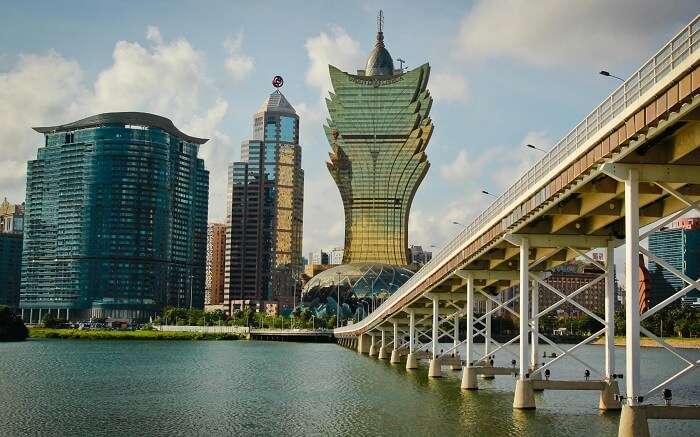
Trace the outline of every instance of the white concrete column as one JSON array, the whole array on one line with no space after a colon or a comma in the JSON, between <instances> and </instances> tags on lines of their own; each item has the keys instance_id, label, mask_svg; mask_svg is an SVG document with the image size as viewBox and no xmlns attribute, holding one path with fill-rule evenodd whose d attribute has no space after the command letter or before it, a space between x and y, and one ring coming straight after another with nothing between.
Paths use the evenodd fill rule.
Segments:
<instances>
[{"instance_id":1,"label":"white concrete column","mask_svg":"<svg viewBox=\"0 0 700 437\"><path fill-rule=\"evenodd\" d=\"M398 350L399 346L398 335L398 323L395 321L393 321L393 350Z\"/></svg>"},{"instance_id":2,"label":"white concrete column","mask_svg":"<svg viewBox=\"0 0 700 437\"><path fill-rule=\"evenodd\" d=\"M490 352L491 331L491 327L492 317L490 313L493 309L493 303L490 299L486 299L486 311L485 324L486 324L485 328L484 351L484 355L486 355L488 360L488 356Z\"/></svg>"},{"instance_id":3,"label":"white concrete column","mask_svg":"<svg viewBox=\"0 0 700 437\"><path fill-rule=\"evenodd\" d=\"M526 238L522 238L520 245L519 274L520 277L519 290L519 350L520 359L519 366L519 380L524 381L528 379L526 375L528 373L529 357L528 339L529 323L529 268L529 242Z\"/></svg>"},{"instance_id":4,"label":"white concrete column","mask_svg":"<svg viewBox=\"0 0 700 437\"><path fill-rule=\"evenodd\" d=\"M69 308L67 308L66 311L66 321L68 321L70 316L69 315Z\"/></svg>"},{"instance_id":5,"label":"white concrete column","mask_svg":"<svg viewBox=\"0 0 700 437\"><path fill-rule=\"evenodd\" d=\"M415 345L416 341L415 336L415 312L410 310L409 315L409 351L411 354L415 352Z\"/></svg>"},{"instance_id":6,"label":"white concrete column","mask_svg":"<svg viewBox=\"0 0 700 437\"><path fill-rule=\"evenodd\" d=\"M605 256L606 265L605 288L605 319L607 326L605 337L605 375L606 379L611 380L612 376L615 372L614 346L615 326L614 314L615 306L615 277L614 254L614 248L612 243L609 243L606 249Z\"/></svg>"},{"instance_id":7,"label":"white concrete column","mask_svg":"<svg viewBox=\"0 0 700 437\"><path fill-rule=\"evenodd\" d=\"M32 324L33 322L33 308L30 308L30 314L29 323Z\"/></svg>"},{"instance_id":8,"label":"white concrete column","mask_svg":"<svg viewBox=\"0 0 700 437\"><path fill-rule=\"evenodd\" d=\"M439 302L438 298L434 297L432 299L432 357L433 359L437 358L438 354L439 323Z\"/></svg>"},{"instance_id":9,"label":"white concrete column","mask_svg":"<svg viewBox=\"0 0 700 437\"><path fill-rule=\"evenodd\" d=\"M625 375L626 381L626 395L628 406L638 405L637 397L640 393L640 325L639 302L639 273L638 269L639 247L639 181L638 169L630 168L624 184L625 196L624 200L625 226L625 288L626 296L625 300L626 316L626 371Z\"/></svg>"},{"instance_id":10,"label":"white concrete column","mask_svg":"<svg viewBox=\"0 0 700 437\"><path fill-rule=\"evenodd\" d=\"M41 323L42 310L43 309L39 308L38 313L38 323Z\"/></svg>"},{"instance_id":11,"label":"white concrete column","mask_svg":"<svg viewBox=\"0 0 700 437\"><path fill-rule=\"evenodd\" d=\"M466 325L465 359L467 363L467 367L472 367L472 359L474 346L473 341L474 300L474 280L472 275L468 275L466 279L467 293L466 300L467 298L466 309Z\"/></svg>"},{"instance_id":12,"label":"white concrete column","mask_svg":"<svg viewBox=\"0 0 700 437\"><path fill-rule=\"evenodd\" d=\"M453 325L454 323L453 336L453 345L455 349L455 353L457 352L457 348L459 343L459 315L455 315Z\"/></svg>"},{"instance_id":13,"label":"white concrete column","mask_svg":"<svg viewBox=\"0 0 700 437\"><path fill-rule=\"evenodd\" d=\"M536 317L539 311L538 307L539 295L539 284L535 281L533 281L531 292L532 300L530 304L531 308L531 315L532 327L530 339L531 341L530 366L533 371L537 368L538 350L539 317Z\"/></svg>"}]
</instances>

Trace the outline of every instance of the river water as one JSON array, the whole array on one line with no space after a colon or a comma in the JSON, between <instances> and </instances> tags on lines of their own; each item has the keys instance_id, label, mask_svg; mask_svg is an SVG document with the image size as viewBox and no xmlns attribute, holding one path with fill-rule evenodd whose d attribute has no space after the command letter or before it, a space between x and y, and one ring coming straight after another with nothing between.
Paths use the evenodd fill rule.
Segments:
<instances>
[{"instance_id":1,"label":"river water","mask_svg":"<svg viewBox=\"0 0 700 437\"><path fill-rule=\"evenodd\" d=\"M619 413L599 413L596 392L548 392L537 395L538 410L525 412L512 410L513 377L505 376L480 383L483 389L476 392L462 392L459 388L459 372L443 369L444 379L429 379L425 368L410 372L335 345L244 341L142 341L32 340L20 343L0 343L0 436L72 436L105 435L128 436L311 435L370 436L375 435L428 436L616 436ZM681 368L678 360L660 349L643 349L643 374L659 378ZM652 435L681 436L700 435L700 423L689 421L652 421ZM675 401L700 402L700 376L696 371L672 386ZM583 366L571 361L552 368L552 378L582 378ZM584 347L580 355L585 361L600 362L603 350L599 346ZM690 358L700 359L700 350L683 352ZM496 359L509 364L511 358L504 353ZM650 385L653 378L645 378L643 386ZM622 348L616 353L622 364Z\"/></svg>"}]
</instances>

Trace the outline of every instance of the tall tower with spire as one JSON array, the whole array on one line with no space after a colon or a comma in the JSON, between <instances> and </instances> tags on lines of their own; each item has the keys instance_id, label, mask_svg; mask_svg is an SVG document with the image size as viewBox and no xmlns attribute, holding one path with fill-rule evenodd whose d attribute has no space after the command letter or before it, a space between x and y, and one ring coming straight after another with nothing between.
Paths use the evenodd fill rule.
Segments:
<instances>
[{"instance_id":1,"label":"tall tower with spire","mask_svg":"<svg viewBox=\"0 0 700 437\"><path fill-rule=\"evenodd\" d=\"M329 66L333 91L326 100L330 117L324 129L331 147L330 158L327 166L338 187L343 202L345 217L345 244L344 263L375 262L396 265L409 265L408 240L408 221L412 201L419 185L428 171L429 165L425 151L433 130L433 124L429 116L432 100L427 87L430 69L427 63L409 71L394 68L393 60L384 43L384 17L380 10L375 46L368 56L366 67L355 74L344 72L333 66Z\"/></svg>"},{"instance_id":2,"label":"tall tower with spire","mask_svg":"<svg viewBox=\"0 0 700 437\"><path fill-rule=\"evenodd\" d=\"M268 96L253 117L253 130L251 139L244 141L241 146L241 161L229 165L228 186L227 236L224 285L224 306L229 311L236 307L273 302L279 304L280 308L291 307L296 286L295 282L302 270L303 179L304 175L301 165L301 148L299 144L299 116L281 92L277 90Z\"/></svg>"}]
</instances>

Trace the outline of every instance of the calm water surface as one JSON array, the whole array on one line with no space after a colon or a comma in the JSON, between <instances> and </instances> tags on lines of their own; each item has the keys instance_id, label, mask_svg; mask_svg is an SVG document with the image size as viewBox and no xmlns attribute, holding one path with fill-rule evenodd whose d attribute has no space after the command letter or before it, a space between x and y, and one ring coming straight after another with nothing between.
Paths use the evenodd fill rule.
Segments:
<instances>
[{"instance_id":1,"label":"calm water surface","mask_svg":"<svg viewBox=\"0 0 700 437\"><path fill-rule=\"evenodd\" d=\"M532 412L512 411L513 377L499 377L491 382L479 381L484 390L463 393L459 388L459 373L443 369L447 377L430 381L424 368L411 372L334 345L266 342L188 342L56 340L33 340L22 343L0 343L0 436L63 436L116 435L120 436L317 435L368 436L372 435L489 436L616 436L619 414L597 411L597 395L592 392L548 392L537 397L538 409ZM645 348L643 368L647 374L668 375L681 366L665 351ZM700 435L700 424L688 421L651 422L653 435ZM700 375L694 373L673 387L675 400L700 402ZM567 367L553 367L553 378L582 377L583 367L575 363ZM602 347L590 346L581 352L586 361L602 360ZM700 359L700 351L688 351L689 358ZM497 358L509 363L510 357L505 354Z\"/></svg>"}]
</instances>

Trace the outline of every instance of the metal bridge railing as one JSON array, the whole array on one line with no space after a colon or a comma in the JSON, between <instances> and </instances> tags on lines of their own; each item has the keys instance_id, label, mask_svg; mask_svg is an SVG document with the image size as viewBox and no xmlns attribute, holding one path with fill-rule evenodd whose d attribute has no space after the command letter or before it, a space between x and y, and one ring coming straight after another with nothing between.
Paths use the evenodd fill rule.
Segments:
<instances>
[{"instance_id":1,"label":"metal bridge railing","mask_svg":"<svg viewBox=\"0 0 700 437\"><path fill-rule=\"evenodd\" d=\"M569 158L588 140L596 134L610 121L629 107L634 105L649 89L677 67L700 47L700 15L698 15L672 39L613 92L586 117L551 149L530 169L493 202L487 209L480 214L415 274L389 297L377 310L381 310L394 304L403 294L422 281L437 267L443 264L455 251L466 243L470 237L476 236L481 229L512 207L515 201L543 179L562 162ZM535 198L542 201L549 197L545 187L535 194Z\"/></svg>"}]
</instances>

